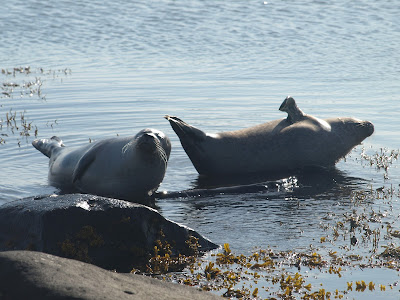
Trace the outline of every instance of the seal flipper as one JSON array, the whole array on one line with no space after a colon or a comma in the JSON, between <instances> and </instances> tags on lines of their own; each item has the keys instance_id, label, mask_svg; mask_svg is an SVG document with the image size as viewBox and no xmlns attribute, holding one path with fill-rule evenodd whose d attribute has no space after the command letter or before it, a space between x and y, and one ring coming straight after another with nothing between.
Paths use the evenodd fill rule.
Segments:
<instances>
[{"instance_id":1,"label":"seal flipper","mask_svg":"<svg viewBox=\"0 0 400 300\"><path fill-rule=\"evenodd\" d=\"M304 113L297 105L295 101L291 96L287 96L281 105L279 109L281 111L287 112L288 114L287 120L292 124L293 124L302 120L303 120L306 115Z\"/></svg>"},{"instance_id":2,"label":"seal flipper","mask_svg":"<svg viewBox=\"0 0 400 300\"><path fill-rule=\"evenodd\" d=\"M207 135L204 132L197 128L190 125L178 118L172 116L166 115L164 118L168 120L171 125L172 128L179 137L180 139L184 138L183 139L187 140L187 136L188 137L197 141L204 141Z\"/></svg>"},{"instance_id":3,"label":"seal flipper","mask_svg":"<svg viewBox=\"0 0 400 300\"><path fill-rule=\"evenodd\" d=\"M50 158L54 150L58 149L59 148L65 147L65 146L60 138L56 136L54 136L49 139L38 139L33 141L32 144L34 147L46 156Z\"/></svg>"},{"instance_id":4,"label":"seal flipper","mask_svg":"<svg viewBox=\"0 0 400 300\"><path fill-rule=\"evenodd\" d=\"M213 138L208 135L204 132L186 123L180 119L172 116L166 115L165 118L169 121L171 126L175 132L178 136L182 146L196 169L200 174L205 174L208 172L204 168L204 162L207 162L208 151L205 147L208 140L213 140Z\"/></svg>"},{"instance_id":5,"label":"seal flipper","mask_svg":"<svg viewBox=\"0 0 400 300\"><path fill-rule=\"evenodd\" d=\"M96 157L96 152L102 147L104 143L100 142L96 144L81 157L76 166L73 172L72 177L72 182L73 184L81 178L92 163L95 161Z\"/></svg>"}]
</instances>

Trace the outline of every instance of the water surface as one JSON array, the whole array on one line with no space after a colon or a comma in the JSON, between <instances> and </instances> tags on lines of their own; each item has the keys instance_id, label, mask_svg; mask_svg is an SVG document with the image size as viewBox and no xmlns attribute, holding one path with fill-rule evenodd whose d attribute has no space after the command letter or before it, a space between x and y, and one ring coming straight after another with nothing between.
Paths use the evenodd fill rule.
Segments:
<instances>
[{"instance_id":1,"label":"water surface","mask_svg":"<svg viewBox=\"0 0 400 300\"><path fill-rule=\"evenodd\" d=\"M398 188L400 172L396 161L389 170L389 179L384 179L385 172L377 169L361 158L362 149L371 155L383 148L398 149L400 125L398 121L399 103L400 24L398 20L399 3L395 1L267 1L133 1L88 1L84 3L66 0L54 2L27 0L4 2L0 23L0 68L13 72L13 68L30 66L30 73L0 74L1 83L16 83L21 85L12 89L3 85L0 98L1 137L6 141L0 145L1 157L0 203L28 196L53 193L57 190L47 184L47 158L31 147L35 129L31 129L29 137L21 136L21 115L37 129L37 138L61 137L66 145L73 146L116 135L133 135L143 128L153 127L163 131L170 137L173 147L167 173L160 190L170 192L202 187L196 172L167 121L162 117L166 114L175 115L207 132L215 132L239 129L286 116L277 110L286 95L292 95L304 112L323 118L342 116L352 116L374 122L375 133L330 172L298 175L273 183L276 187L263 190L205 196L161 199L157 201L160 212L166 217L194 228L217 243L229 243L234 251L248 253L256 246L299 251L318 241L325 231L319 226L329 214L339 216L354 210L353 193L391 185ZM396 225L399 213L398 193L388 205L377 199L362 204L360 209L391 210L385 222ZM15 113L19 129L8 127L6 113ZM360 246L356 251L368 251L368 247ZM30 82L36 83L29 87L20 87Z\"/></svg>"}]
</instances>

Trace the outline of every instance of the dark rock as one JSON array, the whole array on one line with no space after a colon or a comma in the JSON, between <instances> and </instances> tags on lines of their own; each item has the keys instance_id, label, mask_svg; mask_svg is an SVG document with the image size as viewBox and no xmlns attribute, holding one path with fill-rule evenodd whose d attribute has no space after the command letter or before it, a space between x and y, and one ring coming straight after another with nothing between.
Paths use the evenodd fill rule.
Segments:
<instances>
[{"instance_id":1,"label":"dark rock","mask_svg":"<svg viewBox=\"0 0 400 300\"><path fill-rule=\"evenodd\" d=\"M154 251L154 247L157 240L171 244L172 250L172 255L185 254L192 254L187 242L191 236L198 237L199 251L207 251L219 247L191 229L177 224L164 218L155 210L142 205L119 200L84 194L67 194L69 195L53 196L42 198L28 198L10 202L0 206L0 251L13 250L33 250L75 259L94 264L107 269L114 269L124 272L128 272L133 268L143 269Z\"/></svg>"},{"instance_id":2,"label":"dark rock","mask_svg":"<svg viewBox=\"0 0 400 300\"><path fill-rule=\"evenodd\" d=\"M140 275L130 274L120 274L102 269L92 265L39 252L25 251L9 251L0 253L0 299L97 299L132 299L136 300L159 299L177 299L209 300L222 298L210 293L198 291L194 288L166 282Z\"/></svg>"}]
</instances>

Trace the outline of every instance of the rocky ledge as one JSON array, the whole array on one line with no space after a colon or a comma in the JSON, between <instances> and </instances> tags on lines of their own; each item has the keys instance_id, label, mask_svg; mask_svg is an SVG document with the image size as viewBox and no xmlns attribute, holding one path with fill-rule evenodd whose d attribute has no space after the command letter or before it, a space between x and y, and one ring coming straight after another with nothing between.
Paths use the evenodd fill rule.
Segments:
<instances>
[{"instance_id":1,"label":"rocky ledge","mask_svg":"<svg viewBox=\"0 0 400 300\"><path fill-rule=\"evenodd\" d=\"M172 256L183 255L193 255L193 248L202 252L214 249L218 246L191 229L166 219L155 210L146 206L125 201L84 194L68 194L68 195L28 198L10 202L0 206L0 251L15 250L33 250L90 263L106 269L122 272L128 272L135 268L143 269L154 254L155 246L163 244L170 246Z\"/></svg>"},{"instance_id":2,"label":"rocky ledge","mask_svg":"<svg viewBox=\"0 0 400 300\"><path fill-rule=\"evenodd\" d=\"M210 293L198 291L194 288L166 282L145 276L133 274L121 274L105 270L96 266L74 260L59 257L39 252L25 251L8 251L0 253L0 299L88 299L92 300L105 299L123 299L144 300L148 299L183 300L189 299L198 300L222 299Z\"/></svg>"}]
</instances>

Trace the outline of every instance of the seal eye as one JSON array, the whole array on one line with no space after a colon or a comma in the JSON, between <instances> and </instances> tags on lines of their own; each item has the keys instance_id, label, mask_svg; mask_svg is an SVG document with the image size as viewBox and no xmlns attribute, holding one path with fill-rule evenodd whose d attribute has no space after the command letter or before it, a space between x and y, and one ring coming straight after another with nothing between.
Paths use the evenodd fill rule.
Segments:
<instances>
[{"instance_id":1,"label":"seal eye","mask_svg":"<svg viewBox=\"0 0 400 300\"><path fill-rule=\"evenodd\" d=\"M151 136L160 140L165 139L165 137L166 137L164 133L158 130L153 129L149 128L145 128L147 129L144 129L140 132L137 135L137 136L144 135L146 134Z\"/></svg>"}]
</instances>

